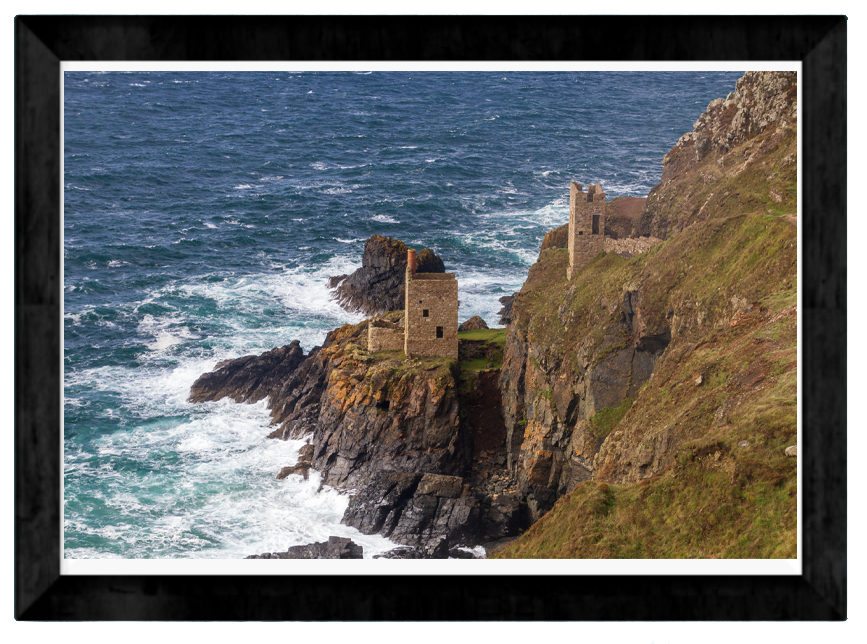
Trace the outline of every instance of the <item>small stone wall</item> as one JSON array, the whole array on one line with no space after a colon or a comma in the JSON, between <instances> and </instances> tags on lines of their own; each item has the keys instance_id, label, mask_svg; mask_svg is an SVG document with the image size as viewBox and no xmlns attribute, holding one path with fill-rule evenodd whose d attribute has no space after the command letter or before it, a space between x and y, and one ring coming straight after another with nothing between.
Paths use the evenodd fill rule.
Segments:
<instances>
[{"instance_id":1,"label":"small stone wall","mask_svg":"<svg viewBox=\"0 0 867 644\"><path fill-rule=\"evenodd\" d=\"M370 325L368 329L368 351L373 352L391 350L404 350L404 330L401 328L394 328L378 327Z\"/></svg>"},{"instance_id":2,"label":"small stone wall","mask_svg":"<svg viewBox=\"0 0 867 644\"><path fill-rule=\"evenodd\" d=\"M406 276L406 294L405 317L406 330L404 348L407 357L444 357L458 359L458 284L453 273L434 274L436 273L413 274L407 269ZM437 327L442 329L442 337L437 337Z\"/></svg>"}]
</instances>

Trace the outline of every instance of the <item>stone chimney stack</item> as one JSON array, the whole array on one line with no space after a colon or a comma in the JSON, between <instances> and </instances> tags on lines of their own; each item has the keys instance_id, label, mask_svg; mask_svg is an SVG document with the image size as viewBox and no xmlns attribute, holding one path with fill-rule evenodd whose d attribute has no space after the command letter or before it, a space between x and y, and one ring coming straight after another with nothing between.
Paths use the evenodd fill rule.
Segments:
<instances>
[{"instance_id":1,"label":"stone chimney stack","mask_svg":"<svg viewBox=\"0 0 867 644\"><path fill-rule=\"evenodd\" d=\"M416 260L416 251L413 249L408 249L407 261L408 267L410 270L412 275L416 274L417 267Z\"/></svg>"}]
</instances>

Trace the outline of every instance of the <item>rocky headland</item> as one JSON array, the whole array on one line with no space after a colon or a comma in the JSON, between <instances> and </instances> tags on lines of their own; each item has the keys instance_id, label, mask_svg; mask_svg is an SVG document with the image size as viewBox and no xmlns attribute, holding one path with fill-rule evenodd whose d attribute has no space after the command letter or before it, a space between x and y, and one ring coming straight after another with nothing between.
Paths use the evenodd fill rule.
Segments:
<instances>
[{"instance_id":1,"label":"rocky headland","mask_svg":"<svg viewBox=\"0 0 867 644\"><path fill-rule=\"evenodd\" d=\"M406 547L388 556L408 558L463 556L455 547L497 543L496 557L790 557L796 552L796 459L786 457L796 428L797 363L796 359L797 243L795 226L796 116L794 73L747 73L728 97L714 101L663 160L663 179L645 199L612 199L605 250L568 281L565 228L549 232L520 292L501 299L504 329L485 329L475 321L459 333L459 359L405 358L402 351L368 351L367 324L401 325L406 246L399 241L374 236L367 242L362 269L331 281L339 302L376 317L332 331L305 356L296 342L279 349L222 363L194 383L189 399L198 402L226 397L252 403L267 396L276 439L307 438L299 460L276 474L282 477L321 471L323 483L351 494L343 522L367 534L379 533ZM444 272L442 261L431 253L426 270Z\"/></svg>"}]
</instances>

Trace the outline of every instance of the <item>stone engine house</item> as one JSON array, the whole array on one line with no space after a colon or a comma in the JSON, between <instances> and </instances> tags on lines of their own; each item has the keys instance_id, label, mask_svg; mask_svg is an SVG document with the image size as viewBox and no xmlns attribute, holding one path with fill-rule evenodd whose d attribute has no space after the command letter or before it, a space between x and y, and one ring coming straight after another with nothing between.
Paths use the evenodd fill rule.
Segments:
<instances>
[{"instance_id":1,"label":"stone engine house","mask_svg":"<svg viewBox=\"0 0 867 644\"><path fill-rule=\"evenodd\" d=\"M380 320L372 320L368 327L368 350L374 351L403 349L407 357L442 357L458 359L458 283L454 273L417 273L416 252L410 248L405 276L405 303L403 327Z\"/></svg>"},{"instance_id":2,"label":"stone engine house","mask_svg":"<svg viewBox=\"0 0 867 644\"><path fill-rule=\"evenodd\" d=\"M589 185L586 194L581 184L573 181L570 186L570 205L568 238L569 264L567 271L567 277L570 281L573 276L591 260L604 250L606 207L606 195L599 183Z\"/></svg>"},{"instance_id":3,"label":"stone engine house","mask_svg":"<svg viewBox=\"0 0 867 644\"><path fill-rule=\"evenodd\" d=\"M404 350L407 357L444 357L458 359L458 284L454 273L416 273L415 250L409 250L406 273L405 325L405 341Z\"/></svg>"}]
</instances>

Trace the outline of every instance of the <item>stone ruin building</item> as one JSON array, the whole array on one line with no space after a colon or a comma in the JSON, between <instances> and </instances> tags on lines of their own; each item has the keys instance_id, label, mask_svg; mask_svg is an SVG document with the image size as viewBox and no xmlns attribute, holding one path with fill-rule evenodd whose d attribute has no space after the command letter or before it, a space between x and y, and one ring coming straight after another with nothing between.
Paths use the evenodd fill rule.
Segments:
<instances>
[{"instance_id":1,"label":"stone ruin building","mask_svg":"<svg viewBox=\"0 0 867 644\"><path fill-rule=\"evenodd\" d=\"M581 184L573 181L570 187L570 205L568 243L569 257L569 266L567 270L567 277L570 281L573 276L591 260L604 250L606 209L606 195L599 183L589 185L585 194Z\"/></svg>"},{"instance_id":2,"label":"stone ruin building","mask_svg":"<svg viewBox=\"0 0 867 644\"><path fill-rule=\"evenodd\" d=\"M454 273L417 273L416 256L415 250L409 249L405 278L405 301L403 326L382 320L372 320L368 327L368 350L372 352L403 349L407 357L442 357L458 359L458 284Z\"/></svg>"}]
</instances>

